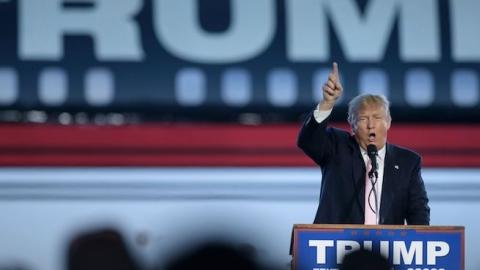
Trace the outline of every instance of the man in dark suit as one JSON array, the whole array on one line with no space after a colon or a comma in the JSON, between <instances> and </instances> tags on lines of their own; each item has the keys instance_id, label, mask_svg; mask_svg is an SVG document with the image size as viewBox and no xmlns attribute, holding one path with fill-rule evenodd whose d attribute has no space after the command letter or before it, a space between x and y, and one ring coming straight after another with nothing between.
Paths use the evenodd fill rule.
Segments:
<instances>
[{"instance_id":1,"label":"man in dark suit","mask_svg":"<svg viewBox=\"0 0 480 270\"><path fill-rule=\"evenodd\" d=\"M387 143L387 133L391 124L391 119L388 100L383 95L361 95L356 97L349 103L348 116L348 121L351 127L351 133L343 130L327 127L330 114L343 89L339 79L338 66L334 63L333 68L323 88L323 99L316 108L307 118L300 132L298 139L298 145L306 154L322 168L322 179L319 204L314 223L353 224L391 224L428 225L430 221L430 209L428 205L428 199L421 173L421 157L413 151ZM373 145L379 150L369 157L367 151L367 145ZM367 170L371 172L375 157L377 171L368 177Z\"/></svg>"}]
</instances>

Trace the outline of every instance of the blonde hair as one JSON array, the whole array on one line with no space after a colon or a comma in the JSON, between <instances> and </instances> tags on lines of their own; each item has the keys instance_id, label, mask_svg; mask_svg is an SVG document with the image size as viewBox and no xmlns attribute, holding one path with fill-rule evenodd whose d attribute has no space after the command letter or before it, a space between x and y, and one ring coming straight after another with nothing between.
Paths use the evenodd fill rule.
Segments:
<instances>
[{"instance_id":1,"label":"blonde hair","mask_svg":"<svg viewBox=\"0 0 480 270\"><path fill-rule=\"evenodd\" d=\"M366 94L362 94L357 96L350 101L348 107L348 115L347 120L354 131L357 127L358 115L359 111L363 108L370 106L383 106L387 116L388 121L391 121L390 111L389 109L390 103L387 98L383 95Z\"/></svg>"}]
</instances>

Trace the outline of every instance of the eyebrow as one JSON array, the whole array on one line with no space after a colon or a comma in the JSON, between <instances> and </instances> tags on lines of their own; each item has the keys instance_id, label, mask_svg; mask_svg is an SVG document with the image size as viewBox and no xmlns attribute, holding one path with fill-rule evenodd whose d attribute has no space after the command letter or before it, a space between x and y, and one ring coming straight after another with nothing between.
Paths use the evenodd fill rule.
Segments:
<instances>
[{"instance_id":1,"label":"eyebrow","mask_svg":"<svg viewBox=\"0 0 480 270\"><path fill-rule=\"evenodd\" d=\"M358 118L361 119L359 118L364 118L369 116L376 117L385 117L387 116L381 113L375 113L371 115L361 114L360 114L356 117Z\"/></svg>"}]
</instances>

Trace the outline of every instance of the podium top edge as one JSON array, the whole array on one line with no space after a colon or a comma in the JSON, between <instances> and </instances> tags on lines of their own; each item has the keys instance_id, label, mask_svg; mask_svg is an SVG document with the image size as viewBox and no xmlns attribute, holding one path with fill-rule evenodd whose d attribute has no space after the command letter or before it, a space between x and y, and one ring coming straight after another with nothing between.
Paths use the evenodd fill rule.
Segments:
<instances>
[{"instance_id":1,"label":"podium top edge","mask_svg":"<svg viewBox=\"0 0 480 270\"><path fill-rule=\"evenodd\" d=\"M464 231L466 227L462 226L442 226L420 225L374 225L352 224L294 224L292 229L348 229L398 229L403 230L407 229L424 230L460 230Z\"/></svg>"}]
</instances>

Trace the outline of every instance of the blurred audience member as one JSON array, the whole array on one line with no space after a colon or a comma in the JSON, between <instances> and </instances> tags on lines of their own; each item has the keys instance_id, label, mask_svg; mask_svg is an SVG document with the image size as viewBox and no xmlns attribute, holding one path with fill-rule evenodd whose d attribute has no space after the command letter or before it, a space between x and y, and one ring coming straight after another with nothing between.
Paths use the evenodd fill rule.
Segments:
<instances>
[{"instance_id":1,"label":"blurred audience member","mask_svg":"<svg viewBox=\"0 0 480 270\"><path fill-rule=\"evenodd\" d=\"M384 257L380 255L364 249L361 249L348 254L344 258L343 262L339 270L390 270L391 268L388 262Z\"/></svg>"},{"instance_id":2,"label":"blurred audience member","mask_svg":"<svg viewBox=\"0 0 480 270\"><path fill-rule=\"evenodd\" d=\"M77 236L69 243L67 258L67 269L72 270L129 270L140 269L130 253L124 240L121 234L116 230L108 228L85 233Z\"/></svg>"},{"instance_id":3,"label":"blurred audience member","mask_svg":"<svg viewBox=\"0 0 480 270\"><path fill-rule=\"evenodd\" d=\"M209 242L189 251L167 263L166 267L158 268L158 270L196 270L200 269L217 270L223 270L227 269L232 270L251 270L262 269L260 265L256 260L250 248L240 248L221 242Z\"/></svg>"}]
</instances>

